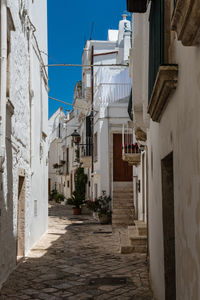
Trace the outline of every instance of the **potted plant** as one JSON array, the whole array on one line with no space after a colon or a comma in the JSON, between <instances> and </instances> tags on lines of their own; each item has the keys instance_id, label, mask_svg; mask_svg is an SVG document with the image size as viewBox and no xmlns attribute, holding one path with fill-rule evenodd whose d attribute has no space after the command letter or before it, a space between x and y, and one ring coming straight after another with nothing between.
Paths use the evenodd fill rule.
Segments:
<instances>
[{"instance_id":1,"label":"potted plant","mask_svg":"<svg viewBox=\"0 0 200 300\"><path fill-rule=\"evenodd\" d=\"M54 201L55 199L56 203L61 203L62 200L63 202L65 198L63 194L55 194L54 197Z\"/></svg>"},{"instance_id":2,"label":"potted plant","mask_svg":"<svg viewBox=\"0 0 200 300\"><path fill-rule=\"evenodd\" d=\"M93 201L87 201L87 204L88 208L94 212L97 212L99 218L99 222L102 224L109 224L111 221L111 214L112 216L111 207L111 197L106 195L106 191L102 191L102 195Z\"/></svg>"},{"instance_id":3,"label":"potted plant","mask_svg":"<svg viewBox=\"0 0 200 300\"><path fill-rule=\"evenodd\" d=\"M54 200L55 195L59 194L58 193L56 189L53 189L50 194L49 200Z\"/></svg>"},{"instance_id":4,"label":"potted plant","mask_svg":"<svg viewBox=\"0 0 200 300\"><path fill-rule=\"evenodd\" d=\"M67 199L67 203L68 205L72 205L73 207L73 214L76 215L80 215L81 213L81 206L84 202L84 200L82 196L83 195L76 191L75 190L72 194L72 197Z\"/></svg>"},{"instance_id":5,"label":"potted plant","mask_svg":"<svg viewBox=\"0 0 200 300\"><path fill-rule=\"evenodd\" d=\"M72 205L73 205L73 214L81 214L81 206L85 201L85 194L86 190L87 176L84 172L84 167L83 169L82 164L80 164L75 174L75 190L72 194L72 197L67 200L67 204Z\"/></svg>"}]
</instances>

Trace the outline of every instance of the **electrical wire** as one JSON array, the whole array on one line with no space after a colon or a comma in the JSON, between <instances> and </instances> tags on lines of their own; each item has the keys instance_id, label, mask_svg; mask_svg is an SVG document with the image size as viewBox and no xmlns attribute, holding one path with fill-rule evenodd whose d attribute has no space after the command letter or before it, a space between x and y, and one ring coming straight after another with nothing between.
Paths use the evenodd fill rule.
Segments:
<instances>
[{"instance_id":1,"label":"electrical wire","mask_svg":"<svg viewBox=\"0 0 200 300\"><path fill-rule=\"evenodd\" d=\"M75 64L47 64L49 65L44 65L44 67L81 67L85 68L98 67L125 67L125 68L129 67L129 64L123 65L125 64L97 64L91 65Z\"/></svg>"}]
</instances>

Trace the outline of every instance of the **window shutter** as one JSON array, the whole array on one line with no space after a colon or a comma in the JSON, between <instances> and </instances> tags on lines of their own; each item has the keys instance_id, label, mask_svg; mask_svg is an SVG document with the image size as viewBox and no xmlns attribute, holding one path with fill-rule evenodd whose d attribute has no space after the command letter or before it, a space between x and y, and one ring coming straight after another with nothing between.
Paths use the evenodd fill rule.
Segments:
<instances>
[{"instance_id":1,"label":"window shutter","mask_svg":"<svg viewBox=\"0 0 200 300\"><path fill-rule=\"evenodd\" d=\"M87 116L86 119L86 155L89 156L91 155L91 116Z\"/></svg>"},{"instance_id":2,"label":"window shutter","mask_svg":"<svg viewBox=\"0 0 200 300\"><path fill-rule=\"evenodd\" d=\"M86 118L86 137L91 137L91 118L92 117L88 116Z\"/></svg>"},{"instance_id":3,"label":"window shutter","mask_svg":"<svg viewBox=\"0 0 200 300\"><path fill-rule=\"evenodd\" d=\"M164 0L155 0L151 2L151 8L149 20L149 74L149 101L150 99L153 88L156 78L158 70L160 65L164 64Z\"/></svg>"},{"instance_id":4,"label":"window shutter","mask_svg":"<svg viewBox=\"0 0 200 300\"><path fill-rule=\"evenodd\" d=\"M132 88L131 90L130 97L129 98L128 109L128 113L131 120L133 121L133 116L132 101Z\"/></svg>"}]
</instances>

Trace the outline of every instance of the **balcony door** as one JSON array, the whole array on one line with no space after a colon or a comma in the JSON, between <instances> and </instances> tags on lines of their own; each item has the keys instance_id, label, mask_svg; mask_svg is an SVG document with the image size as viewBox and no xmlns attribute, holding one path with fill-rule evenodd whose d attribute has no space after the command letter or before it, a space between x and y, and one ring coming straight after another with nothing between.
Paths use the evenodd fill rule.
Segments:
<instances>
[{"instance_id":1,"label":"balcony door","mask_svg":"<svg viewBox=\"0 0 200 300\"><path fill-rule=\"evenodd\" d=\"M116 182L125 182L132 181L133 179L133 170L132 166L129 166L128 163L122 160L122 134L114 134L113 137L113 181Z\"/></svg>"}]
</instances>

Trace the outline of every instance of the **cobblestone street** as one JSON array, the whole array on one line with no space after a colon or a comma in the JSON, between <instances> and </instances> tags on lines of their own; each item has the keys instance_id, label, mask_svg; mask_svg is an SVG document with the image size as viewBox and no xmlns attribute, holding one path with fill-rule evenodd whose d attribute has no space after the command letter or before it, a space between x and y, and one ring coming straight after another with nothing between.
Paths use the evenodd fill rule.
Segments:
<instances>
[{"instance_id":1,"label":"cobblestone street","mask_svg":"<svg viewBox=\"0 0 200 300\"><path fill-rule=\"evenodd\" d=\"M123 255L119 253L119 233L109 225L99 225L91 217L86 215L77 217L73 216L69 207L59 205L50 207L49 228L48 233L42 239L32 250L27 258L22 261L18 266L16 270L12 273L0 292L0 299L46 299L50 300L57 299L82 300L93 299L115 299L124 300L128 299L143 300L148 300L152 299L151 293L149 287L148 274L144 255Z\"/></svg>"}]
</instances>

